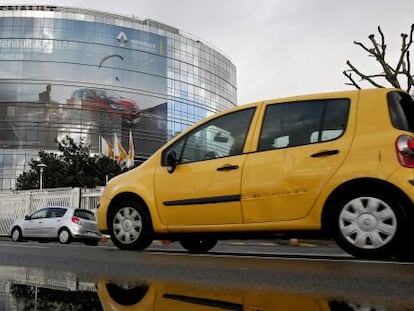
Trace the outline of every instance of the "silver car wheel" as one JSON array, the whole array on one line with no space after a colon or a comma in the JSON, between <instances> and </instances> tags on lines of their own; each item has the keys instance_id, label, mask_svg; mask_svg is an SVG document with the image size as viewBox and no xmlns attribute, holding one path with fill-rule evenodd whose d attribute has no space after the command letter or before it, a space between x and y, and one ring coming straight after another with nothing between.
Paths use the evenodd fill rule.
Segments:
<instances>
[{"instance_id":1,"label":"silver car wheel","mask_svg":"<svg viewBox=\"0 0 414 311\"><path fill-rule=\"evenodd\" d=\"M69 242L70 238L70 234L68 230L64 229L62 229L59 233L59 242L62 244L67 244Z\"/></svg>"},{"instance_id":2,"label":"silver car wheel","mask_svg":"<svg viewBox=\"0 0 414 311\"><path fill-rule=\"evenodd\" d=\"M13 228L12 235L12 240L13 242L17 242L21 240L21 233L19 228L15 228L14 230Z\"/></svg>"},{"instance_id":3,"label":"silver car wheel","mask_svg":"<svg viewBox=\"0 0 414 311\"><path fill-rule=\"evenodd\" d=\"M117 240L124 244L130 244L135 242L139 237L142 231L142 220L141 216L135 208L129 207L123 207L117 211L113 219L113 231L115 236Z\"/></svg>"},{"instance_id":4,"label":"silver car wheel","mask_svg":"<svg viewBox=\"0 0 414 311\"><path fill-rule=\"evenodd\" d=\"M388 244L397 232L397 218L392 208L385 202L377 198L371 197L360 197L352 200L346 204L339 214L339 230L343 237L351 244L360 249L378 249Z\"/></svg>"}]
</instances>

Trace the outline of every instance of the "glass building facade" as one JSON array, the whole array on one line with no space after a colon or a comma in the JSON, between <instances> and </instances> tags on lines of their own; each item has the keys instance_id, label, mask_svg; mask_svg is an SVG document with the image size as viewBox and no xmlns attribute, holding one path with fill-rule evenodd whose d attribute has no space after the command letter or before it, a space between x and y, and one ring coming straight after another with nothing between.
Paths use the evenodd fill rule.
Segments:
<instances>
[{"instance_id":1,"label":"glass building facade","mask_svg":"<svg viewBox=\"0 0 414 311\"><path fill-rule=\"evenodd\" d=\"M148 19L139 19L90 10L50 6L0 6L0 190L14 189L17 176L28 169L27 164L32 158L36 158L39 150L52 151L57 150L57 143L68 135L76 140L82 139L91 146L93 152L100 153L100 136L111 142L115 134L127 151L130 131L134 139L136 163L146 159L169 139L197 121L209 115L236 105L236 69L230 60L215 48L170 26Z\"/></svg>"}]
</instances>

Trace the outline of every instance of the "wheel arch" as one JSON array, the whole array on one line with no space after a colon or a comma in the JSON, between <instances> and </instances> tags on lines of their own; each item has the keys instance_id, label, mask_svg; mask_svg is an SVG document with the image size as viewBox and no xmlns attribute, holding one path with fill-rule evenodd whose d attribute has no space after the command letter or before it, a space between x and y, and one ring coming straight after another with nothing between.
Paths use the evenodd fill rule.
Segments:
<instances>
[{"instance_id":1,"label":"wheel arch","mask_svg":"<svg viewBox=\"0 0 414 311\"><path fill-rule=\"evenodd\" d=\"M72 233L70 229L65 225L58 228L60 229L57 230L58 236L62 230L67 230L72 236Z\"/></svg>"},{"instance_id":2,"label":"wheel arch","mask_svg":"<svg viewBox=\"0 0 414 311\"><path fill-rule=\"evenodd\" d=\"M329 196L325 202L322 213L321 218L322 230L325 235L332 237L334 227L332 221L330 221L335 211L334 205L339 200L350 193L358 192L362 189L369 191L375 191L387 194L400 199L404 207L403 211L408 219L413 219L414 213L414 204L410 199L401 189L390 183L381 179L369 178L358 178L346 182L338 186Z\"/></svg>"},{"instance_id":3,"label":"wheel arch","mask_svg":"<svg viewBox=\"0 0 414 311\"><path fill-rule=\"evenodd\" d=\"M16 229L19 229L21 233L23 231L20 225L15 225L11 228L10 232L12 232Z\"/></svg>"},{"instance_id":4,"label":"wheel arch","mask_svg":"<svg viewBox=\"0 0 414 311\"><path fill-rule=\"evenodd\" d=\"M15 229L19 230L20 232L21 238L23 238L23 230L21 226L17 224L15 225L11 228L10 233L12 235Z\"/></svg>"}]
</instances>

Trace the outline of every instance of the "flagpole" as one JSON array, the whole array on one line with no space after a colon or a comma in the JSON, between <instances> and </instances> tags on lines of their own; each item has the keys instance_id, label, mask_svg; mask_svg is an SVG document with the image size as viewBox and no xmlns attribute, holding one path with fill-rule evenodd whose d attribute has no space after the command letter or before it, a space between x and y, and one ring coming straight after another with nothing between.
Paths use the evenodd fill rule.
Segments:
<instances>
[{"instance_id":1,"label":"flagpole","mask_svg":"<svg viewBox=\"0 0 414 311\"><path fill-rule=\"evenodd\" d=\"M99 136L98 143L98 147L100 156L102 156L102 139L100 134Z\"/></svg>"}]
</instances>

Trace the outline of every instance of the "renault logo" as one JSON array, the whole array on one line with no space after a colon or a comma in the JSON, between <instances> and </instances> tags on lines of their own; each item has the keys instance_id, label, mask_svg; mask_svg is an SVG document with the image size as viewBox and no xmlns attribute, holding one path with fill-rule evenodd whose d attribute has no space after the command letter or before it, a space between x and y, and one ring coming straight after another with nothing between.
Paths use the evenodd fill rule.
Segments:
<instances>
[{"instance_id":1,"label":"renault logo","mask_svg":"<svg viewBox=\"0 0 414 311\"><path fill-rule=\"evenodd\" d=\"M119 41L120 47L125 47L128 41L128 39L125 33L124 32L120 32L116 39L117 39L118 43Z\"/></svg>"}]
</instances>

